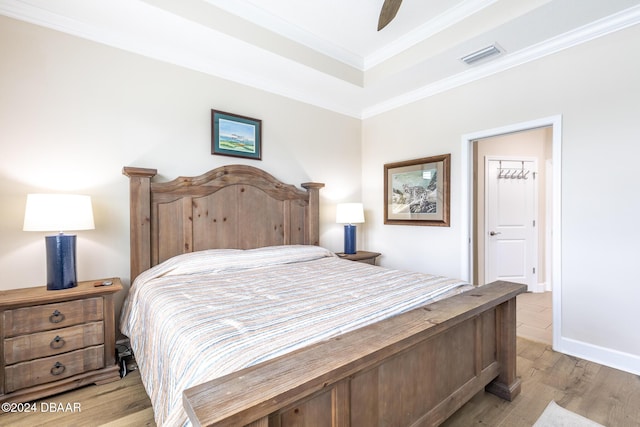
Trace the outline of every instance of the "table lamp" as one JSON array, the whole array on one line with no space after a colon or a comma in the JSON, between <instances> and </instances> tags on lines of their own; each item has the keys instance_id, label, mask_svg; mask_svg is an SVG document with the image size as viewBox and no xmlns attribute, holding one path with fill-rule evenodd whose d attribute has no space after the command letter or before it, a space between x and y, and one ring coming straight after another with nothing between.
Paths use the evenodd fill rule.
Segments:
<instances>
[{"instance_id":1,"label":"table lamp","mask_svg":"<svg viewBox=\"0 0 640 427\"><path fill-rule=\"evenodd\" d=\"M76 235L63 234L64 231L88 230L95 228L94 223L91 200L89 196L65 194L27 194L23 231L58 231L59 235L45 236L47 267L47 290L59 290L71 288L77 286L76 261Z\"/></svg>"},{"instance_id":2,"label":"table lamp","mask_svg":"<svg viewBox=\"0 0 640 427\"><path fill-rule=\"evenodd\" d=\"M363 203L342 203L337 205L336 214L336 222L345 224L344 227L344 254L356 254L356 226L353 224L364 223Z\"/></svg>"}]
</instances>

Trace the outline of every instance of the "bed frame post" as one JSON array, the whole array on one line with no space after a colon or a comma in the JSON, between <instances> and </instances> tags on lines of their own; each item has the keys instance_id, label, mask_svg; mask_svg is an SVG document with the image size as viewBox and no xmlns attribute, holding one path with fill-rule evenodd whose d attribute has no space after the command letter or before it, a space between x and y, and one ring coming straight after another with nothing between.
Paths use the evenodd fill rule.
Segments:
<instances>
[{"instance_id":1,"label":"bed frame post","mask_svg":"<svg viewBox=\"0 0 640 427\"><path fill-rule=\"evenodd\" d=\"M309 183L302 183L301 186L306 189L309 196L309 202L308 213L309 217L307 223L308 228L307 237L308 241L304 244L319 245L319 225L320 221L319 214L319 190L325 186L321 183L307 182Z\"/></svg>"},{"instance_id":2,"label":"bed frame post","mask_svg":"<svg viewBox=\"0 0 640 427\"><path fill-rule=\"evenodd\" d=\"M123 172L130 180L130 246L131 252L130 279L132 283L137 276L142 272L151 267L151 232L150 228L151 208L151 178L157 174L157 170L153 169L130 167L124 167Z\"/></svg>"},{"instance_id":3,"label":"bed frame post","mask_svg":"<svg viewBox=\"0 0 640 427\"><path fill-rule=\"evenodd\" d=\"M486 386L486 391L491 393L507 401L511 401L520 394L521 388L521 381L516 374L516 298L513 298L503 303L496 308L497 346L498 351L497 358L501 367L499 376Z\"/></svg>"}]
</instances>

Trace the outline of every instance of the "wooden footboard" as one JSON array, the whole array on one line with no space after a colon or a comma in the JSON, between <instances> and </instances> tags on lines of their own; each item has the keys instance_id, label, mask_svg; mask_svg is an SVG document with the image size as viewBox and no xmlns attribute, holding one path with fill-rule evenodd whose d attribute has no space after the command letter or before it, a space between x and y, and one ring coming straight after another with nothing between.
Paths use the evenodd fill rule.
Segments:
<instances>
[{"instance_id":1,"label":"wooden footboard","mask_svg":"<svg viewBox=\"0 0 640 427\"><path fill-rule=\"evenodd\" d=\"M507 400L513 399L520 391L520 382L516 375L515 297L524 291L526 286L507 282L495 282L326 341L185 390L183 397L185 408L194 425L221 426L283 427L288 426L437 426L483 388Z\"/></svg>"}]
</instances>

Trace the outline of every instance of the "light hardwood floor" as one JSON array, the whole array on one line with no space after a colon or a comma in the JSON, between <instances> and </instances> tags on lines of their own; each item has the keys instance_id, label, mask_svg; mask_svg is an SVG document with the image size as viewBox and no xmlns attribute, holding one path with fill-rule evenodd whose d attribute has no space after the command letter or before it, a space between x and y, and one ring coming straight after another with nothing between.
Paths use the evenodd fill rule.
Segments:
<instances>
[{"instance_id":1,"label":"light hardwood floor","mask_svg":"<svg viewBox=\"0 0 640 427\"><path fill-rule=\"evenodd\" d=\"M479 393L442 425L445 427L463 427L480 425L492 427L530 427L537 419L551 400L568 409L609 427L640 427L640 377L573 357L554 352L544 341L545 335L536 335L526 340L522 335L532 332L525 325L544 330L547 320L550 328L550 314L544 317L537 307L546 305L536 300L544 294L525 294L522 302L518 296L518 308L517 371L522 380L522 393L511 403L484 392ZM36 402L37 411L33 413L7 413L0 415L0 426L106 426L110 427L131 426L155 426L150 402L142 385L137 371L133 371L120 381L99 386L89 386ZM80 404L81 412L44 412L40 410L42 403ZM524 308L529 303L532 307Z\"/></svg>"},{"instance_id":2,"label":"light hardwood floor","mask_svg":"<svg viewBox=\"0 0 640 427\"><path fill-rule=\"evenodd\" d=\"M551 345L552 341L552 292L536 293L527 292L517 296L517 312L516 316L517 326L517 335L521 337Z\"/></svg>"},{"instance_id":3,"label":"light hardwood floor","mask_svg":"<svg viewBox=\"0 0 640 427\"><path fill-rule=\"evenodd\" d=\"M608 427L640 427L640 377L624 372L553 351L549 345L524 339L519 337L517 341L517 372L522 381L522 393L512 402L506 402L490 394L483 392L477 395L444 423L442 427L474 426L479 425L497 427L531 427L551 400L563 407Z\"/></svg>"},{"instance_id":4,"label":"light hardwood floor","mask_svg":"<svg viewBox=\"0 0 640 427\"><path fill-rule=\"evenodd\" d=\"M68 427L72 426L85 427L97 426L120 427L156 426L154 419L150 401L140 380L138 371L133 371L122 380L98 386L91 385L72 391L47 398L34 402L34 411L28 412L1 413L0 418L0 426L25 427L45 426ZM67 403L73 405L79 404L80 411L67 411L51 412L50 404L62 405L66 408Z\"/></svg>"}]
</instances>

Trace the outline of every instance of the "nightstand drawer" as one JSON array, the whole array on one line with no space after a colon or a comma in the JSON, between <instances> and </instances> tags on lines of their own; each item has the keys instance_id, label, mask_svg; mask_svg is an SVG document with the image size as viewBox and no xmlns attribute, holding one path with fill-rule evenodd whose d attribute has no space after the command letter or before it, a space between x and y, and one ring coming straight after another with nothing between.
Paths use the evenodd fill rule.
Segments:
<instances>
[{"instance_id":1,"label":"nightstand drawer","mask_svg":"<svg viewBox=\"0 0 640 427\"><path fill-rule=\"evenodd\" d=\"M55 381L78 374L97 369L104 368L104 346L100 345L59 355L31 361L19 363L11 366L5 367L5 392L9 393L24 388Z\"/></svg>"},{"instance_id":2,"label":"nightstand drawer","mask_svg":"<svg viewBox=\"0 0 640 427\"><path fill-rule=\"evenodd\" d=\"M10 337L18 335L61 328L84 323L103 320L103 300L99 296L94 298L82 299L65 302L35 306L4 311L4 331L5 337Z\"/></svg>"},{"instance_id":3,"label":"nightstand drawer","mask_svg":"<svg viewBox=\"0 0 640 427\"><path fill-rule=\"evenodd\" d=\"M15 363L63 353L104 343L104 325L102 321L26 335L5 339L4 344L4 348L5 364L9 365Z\"/></svg>"}]
</instances>

